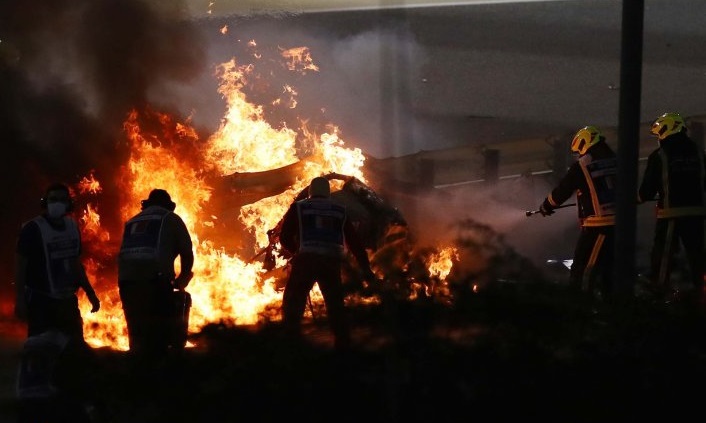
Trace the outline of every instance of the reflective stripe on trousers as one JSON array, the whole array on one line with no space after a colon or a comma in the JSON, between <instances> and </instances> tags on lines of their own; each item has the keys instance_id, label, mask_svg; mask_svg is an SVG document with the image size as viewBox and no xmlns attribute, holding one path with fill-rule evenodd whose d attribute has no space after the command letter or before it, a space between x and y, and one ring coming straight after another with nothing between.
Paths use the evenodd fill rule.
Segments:
<instances>
[{"instance_id":1,"label":"reflective stripe on trousers","mask_svg":"<svg viewBox=\"0 0 706 423\"><path fill-rule=\"evenodd\" d=\"M592 272L599 255L605 239L605 234L599 234L596 239L589 259L582 276L582 284L581 289L584 291L588 291Z\"/></svg>"}]
</instances>

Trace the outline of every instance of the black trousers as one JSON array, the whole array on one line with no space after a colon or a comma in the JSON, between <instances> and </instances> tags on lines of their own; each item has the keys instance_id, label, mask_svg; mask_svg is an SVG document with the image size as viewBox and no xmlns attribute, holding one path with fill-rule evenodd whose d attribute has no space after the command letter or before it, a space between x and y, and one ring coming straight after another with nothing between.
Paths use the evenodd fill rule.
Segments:
<instances>
[{"instance_id":1,"label":"black trousers","mask_svg":"<svg viewBox=\"0 0 706 423\"><path fill-rule=\"evenodd\" d=\"M163 357L167 353L171 340L173 323L172 288L170 281L163 278L155 278L151 280L133 281L119 280L119 292L127 325L130 351L136 355L149 359Z\"/></svg>"},{"instance_id":2,"label":"black trousers","mask_svg":"<svg viewBox=\"0 0 706 423\"><path fill-rule=\"evenodd\" d=\"M91 423L91 420L83 404L75 399L70 397L58 396L59 397L45 398L19 399L18 403L18 423Z\"/></svg>"},{"instance_id":3,"label":"black trousers","mask_svg":"<svg viewBox=\"0 0 706 423\"><path fill-rule=\"evenodd\" d=\"M74 295L70 297L62 299L56 299L32 290L27 290L25 297L27 302L28 316L28 336L38 335L48 330L55 329L63 332L75 339L83 340L83 322L78 303L78 298Z\"/></svg>"},{"instance_id":4,"label":"black trousers","mask_svg":"<svg viewBox=\"0 0 706 423\"><path fill-rule=\"evenodd\" d=\"M328 321L334 336L335 348L344 349L350 344L350 331L344 304L344 295L341 277L341 259L313 254L301 254L294 257L291 261L292 267L283 296L282 310L284 327L291 333L299 334L301 323L305 309L308 296L315 283L317 282L324 298Z\"/></svg>"},{"instance_id":5,"label":"black trousers","mask_svg":"<svg viewBox=\"0 0 706 423\"><path fill-rule=\"evenodd\" d=\"M613 286L614 252L614 226L598 226L596 227L582 227L575 248L573 262L570 273L570 282L572 287L578 291L592 293L598 290L605 298L611 294Z\"/></svg>"},{"instance_id":6,"label":"black trousers","mask_svg":"<svg viewBox=\"0 0 706 423\"><path fill-rule=\"evenodd\" d=\"M695 288L701 289L703 285L704 268L706 260L704 234L704 217L693 216L670 219L657 219L651 255L651 278L658 288L669 289L671 284L670 278L673 268L675 255L680 251L680 245L684 248L684 252L690 268L690 280Z\"/></svg>"}]
</instances>

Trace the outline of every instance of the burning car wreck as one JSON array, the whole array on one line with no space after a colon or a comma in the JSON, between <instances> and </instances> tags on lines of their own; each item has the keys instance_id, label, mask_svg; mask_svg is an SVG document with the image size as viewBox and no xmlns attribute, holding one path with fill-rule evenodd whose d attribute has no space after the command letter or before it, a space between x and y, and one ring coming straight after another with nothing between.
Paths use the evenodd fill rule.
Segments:
<instances>
[{"instance_id":1,"label":"burning car wreck","mask_svg":"<svg viewBox=\"0 0 706 423\"><path fill-rule=\"evenodd\" d=\"M344 264L343 279L347 293L368 296L379 294L381 289L390 288L402 296L408 297L432 295L433 278L424 262L423 250L416 248L413 234L402 212L368 185L355 177L332 172L322 176L329 180L334 189L331 196L335 201L345 206L349 217L370 257L371 263L380 282L374 286L363 281L354 266L350 254ZM276 190L286 189L288 183L293 183L297 176L296 172L305 163L301 161L287 167L266 172L244 173L225 176L225 182L234 190L236 186L241 199L257 200L264 195L274 195ZM267 244L256 252L249 262L261 261L267 274L275 276L277 289L283 289L287 278L291 256L279 243L282 219L275 226L267 230ZM303 188L293 199L292 203L307 197L307 188Z\"/></svg>"},{"instance_id":2,"label":"burning car wreck","mask_svg":"<svg viewBox=\"0 0 706 423\"><path fill-rule=\"evenodd\" d=\"M116 286L115 258L124 221L137 212L141 200L155 187L167 190L176 203L194 241L194 280L188 285L192 300L188 332L195 335L208 325L245 326L278 319L289 259L279 246L279 224L288 206L304 195L306 185L313 177L325 175L332 184L332 197L346 207L369 254L370 264L380 283L366 285L351 265L344 268L343 279L351 301L372 302L384 291L405 299L422 297L447 300L450 296L450 281L481 283L485 274L497 279L499 274L488 273L488 265L505 261L507 245L493 235L492 231L450 226L459 216L438 217L439 204L449 204L451 195L430 185L421 186L397 180L392 169L385 168L385 162L365 155L359 148L346 146L334 124L316 126L303 121L296 131L284 123L272 124L265 119L263 108L250 102L243 91L254 71L253 66L238 64L234 59L220 65L216 71L221 81L219 90L225 101L225 114L217 130L198 128L188 119L147 107L128 112L123 123L114 166L84 172L73 188L81 207L77 209L87 254L86 269L104 300L101 314L84 313L85 338L91 346L126 350L128 346L123 313ZM459 208L466 217L466 204Z\"/></svg>"}]
</instances>

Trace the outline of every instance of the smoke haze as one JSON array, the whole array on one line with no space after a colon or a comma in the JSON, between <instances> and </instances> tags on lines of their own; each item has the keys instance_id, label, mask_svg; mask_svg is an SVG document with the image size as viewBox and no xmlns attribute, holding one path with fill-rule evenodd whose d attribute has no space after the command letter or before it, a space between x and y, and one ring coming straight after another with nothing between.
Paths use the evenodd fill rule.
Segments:
<instances>
[{"instance_id":1,"label":"smoke haze","mask_svg":"<svg viewBox=\"0 0 706 423\"><path fill-rule=\"evenodd\" d=\"M0 252L3 258L1 272L4 281L11 281L14 240L21 224L39 213L39 200L48 184L59 180L72 185L93 170L104 188L103 197L108 200L115 195L111 182L115 171L125 158L125 152L118 143L126 115L131 109L144 107L150 103L150 90L166 81L179 81L185 83L203 71L205 50L198 32L186 20L178 19L179 1L169 2L169 8L156 10L146 2L134 0L84 0L27 2L18 0L0 1L0 132L4 154L2 176L7 194L3 215L3 233L8 234ZM168 100L163 97L161 107L169 107Z\"/></svg>"},{"instance_id":2,"label":"smoke haze","mask_svg":"<svg viewBox=\"0 0 706 423\"><path fill-rule=\"evenodd\" d=\"M134 0L75 0L27 2L8 0L0 3L0 133L4 150L3 179L9 192L3 214L3 233L12 234L2 246L0 276L11 275L14 238L22 223L39 212L38 201L49 182L63 181L72 185L92 171L103 186L101 218L118 225L114 176L126 159L123 125L129 110L151 108L190 118L203 138L216 131L224 115L225 105L214 72L217 65L234 58L240 63L255 63L258 74L247 94L254 104L269 105L274 99L285 97L285 86L291 85L296 92L297 108L265 108L266 117L272 126L298 128L303 121L316 132L330 123L339 126L346 146L361 148L366 154L380 158L410 154L432 146L439 149L465 142L486 142L492 131L485 128L482 116L471 122L464 120L460 126L429 113L424 101L438 88L460 90L455 80L432 86L439 67L454 67L454 63L434 63L427 50L438 46L420 43L403 12L339 15L335 21L323 14L235 16L196 20L184 15L183 1L153 2ZM508 244L536 259L564 252L575 232L575 213L571 208L548 219L524 216L524 211L540 204L536 197L517 207L497 200L492 192L455 192L446 216L434 221L425 218L438 210L438 198L420 202L409 215L424 216L411 224L436 229L424 233L454 237L453 223L471 217L507 235ZM281 52L286 49L306 46L319 70L296 73L281 67ZM559 242L536 242L552 233ZM529 125L521 124L523 135L529 136Z\"/></svg>"}]
</instances>

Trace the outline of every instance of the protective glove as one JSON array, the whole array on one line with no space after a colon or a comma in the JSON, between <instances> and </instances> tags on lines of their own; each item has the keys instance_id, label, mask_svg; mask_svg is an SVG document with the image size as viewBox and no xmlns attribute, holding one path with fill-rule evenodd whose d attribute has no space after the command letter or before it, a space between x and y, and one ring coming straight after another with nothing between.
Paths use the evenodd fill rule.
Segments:
<instances>
[{"instance_id":1,"label":"protective glove","mask_svg":"<svg viewBox=\"0 0 706 423\"><path fill-rule=\"evenodd\" d=\"M92 306L91 311L91 313L94 313L100 310L100 302L94 290L86 293L89 300Z\"/></svg>"},{"instance_id":2,"label":"protective glove","mask_svg":"<svg viewBox=\"0 0 706 423\"><path fill-rule=\"evenodd\" d=\"M555 213L552 207L550 206L545 202L540 206L539 210L543 217L549 216Z\"/></svg>"},{"instance_id":3,"label":"protective glove","mask_svg":"<svg viewBox=\"0 0 706 423\"><path fill-rule=\"evenodd\" d=\"M184 290L188 285L190 281L193 277L193 272L189 271L191 272L185 273L181 273L174 281L174 287L179 290Z\"/></svg>"}]
</instances>

